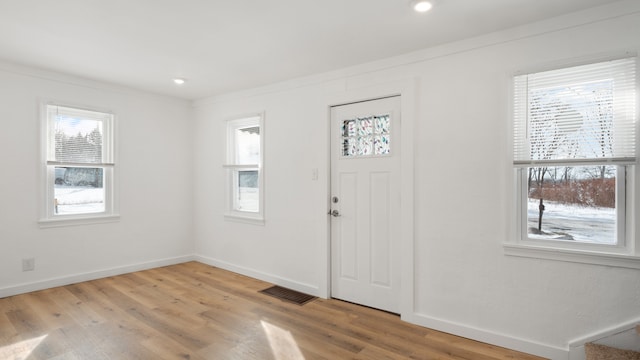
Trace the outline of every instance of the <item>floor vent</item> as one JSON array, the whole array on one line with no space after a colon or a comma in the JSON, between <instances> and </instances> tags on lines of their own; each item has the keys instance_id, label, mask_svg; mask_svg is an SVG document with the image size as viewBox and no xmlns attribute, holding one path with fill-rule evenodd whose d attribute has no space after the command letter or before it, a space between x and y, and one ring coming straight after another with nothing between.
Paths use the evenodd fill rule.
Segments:
<instances>
[{"instance_id":1,"label":"floor vent","mask_svg":"<svg viewBox=\"0 0 640 360\"><path fill-rule=\"evenodd\" d=\"M302 305L313 300L317 298L317 297L299 292L293 290L278 286L273 286L266 289L259 291L265 294L279 299L284 301L291 302L298 305Z\"/></svg>"}]
</instances>

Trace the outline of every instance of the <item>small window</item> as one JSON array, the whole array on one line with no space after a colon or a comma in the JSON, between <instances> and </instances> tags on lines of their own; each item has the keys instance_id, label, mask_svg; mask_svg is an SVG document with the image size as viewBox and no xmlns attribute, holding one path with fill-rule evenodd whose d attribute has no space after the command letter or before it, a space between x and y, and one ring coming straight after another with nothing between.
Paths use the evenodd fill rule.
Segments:
<instances>
[{"instance_id":1,"label":"small window","mask_svg":"<svg viewBox=\"0 0 640 360\"><path fill-rule=\"evenodd\" d=\"M627 186L633 184L633 171L636 160L636 97L635 58L631 58L515 76L514 111L514 167L516 175L518 222L518 244L568 250L586 250L592 253L608 253L631 254L633 239L629 236L626 225L627 213L633 214L633 200L627 196Z\"/></svg>"},{"instance_id":2,"label":"small window","mask_svg":"<svg viewBox=\"0 0 640 360\"><path fill-rule=\"evenodd\" d=\"M227 217L260 222L263 221L263 211L264 207L263 200L263 175L262 155L263 151L262 130L262 116L254 116L231 120L227 124L227 161L225 165L228 180L227 191Z\"/></svg>"},{"instance_id":3,"label":"small window","mask_svg":"<svg viewBox=\"0 0 640 360\"><path fill-rule=\"evenodd\" d=\"M114 157L113 114L50 104L46 106L44 123L45 134L45 192L46 196L43 220L64 220L112 216L115 210L113 185Z\"/></svg>"},{"instance_id":4,"label":"small window","mask_svg":"<svg viewBox=\"0 0 640 360\"><path fill-rule=\"evenodd\" d=\"M366 117L347 119L342 121L341 137L342 149L342 157L347 157L351 158L389 155L391 152L391 148L390 144L391 136L390 132L391 128L391 118L389 114L370 116Z\"/></svg>"}]
</instances>

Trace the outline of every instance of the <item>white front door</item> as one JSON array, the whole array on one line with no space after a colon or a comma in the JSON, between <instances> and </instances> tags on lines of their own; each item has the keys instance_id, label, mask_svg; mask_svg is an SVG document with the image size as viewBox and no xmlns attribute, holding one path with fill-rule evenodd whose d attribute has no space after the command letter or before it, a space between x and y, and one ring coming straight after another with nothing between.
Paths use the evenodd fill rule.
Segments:
<instances>
[{"instance_id":1,"label":"white front door","mask_svg":"<svg viewBox=\"0 0 640 360\"><path fill-rule=\"evenodd\" d=\"M396 313L400 312L400 125L400 96L332 107L331 112L331 291L332 297Z\"/></svg>"}]
</instances>

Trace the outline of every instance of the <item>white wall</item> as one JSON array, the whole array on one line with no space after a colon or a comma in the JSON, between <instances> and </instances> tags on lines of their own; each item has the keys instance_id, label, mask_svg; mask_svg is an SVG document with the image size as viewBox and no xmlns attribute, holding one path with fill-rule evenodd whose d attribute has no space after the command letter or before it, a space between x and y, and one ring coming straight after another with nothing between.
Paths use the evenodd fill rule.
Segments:
<instances>
[{"instance_id":1,"label":"white wall","mask_svg":"<svg viewBox=\"0 0 640 360\"><path fill-rule=\"evenodd\" d=\"M583 61L640 50L640 3L626 1L487 36L344 70L197 102L195 112L195 229L196 253L206 262L317 294L326 294L327 275L328 121L328 105L342 96L376 85L418 78L415 129L415 224L414 311L405 318L417 323L493 343L559 359L568 357L568 343L640 316L640 274L639 270L505 256L502 245L514 232L509 105L510 79L514 72ZM260 226L224 221L224 203L224 121L233 116L265 110L265 157L266 225ZM320 168L320 180L311 181L311 169Z\"/></svg>"},{"instance_id":2,"label":"white wall","mask_svg":"<svg viewBox=\"0 0 640 360\"><path fill-rule=\"evenodd\" d=\"M2 63L0 67L0 159L0 297L25 291L179 261L193 254L192 223L192 199L191 176L193 168L191 138L191 107L188 102L139 92L15 65ZM38 225L41 204L40 193L40 130L39 105L42 98L113 111L116 115L116 137L118 157L116 166L121 219L113 223L41 229ZM22 272L22 258L35 258L35 271Z\"/></svg>"},{"instance_id":3,"label":"white wall","mask_svg":"<svg viewBox=\"0 0 640 360\"><path fill-rule=\"evenodd\" d=\"M198 254L206 258L201 260L264 279L278 282L304 291L318 293L320 273L318 269L326 267L320 254L326 253L326 209L325 205L327 183L326 162L326 135L327 119L325 94L330 85L314 87L304 87L292 92L278 93L235 101L198 106L196 110L195 151L196 174L195 178L196 248ZM264 226L247 224L224 220L223 216L225 204L225 175L224 171L226 120L245 114L261 112L265 112L263 137L264 141L265 208L266 222ZM320 168L319 181L312 180L312 168Z\"/></svg>"}]
</instances>

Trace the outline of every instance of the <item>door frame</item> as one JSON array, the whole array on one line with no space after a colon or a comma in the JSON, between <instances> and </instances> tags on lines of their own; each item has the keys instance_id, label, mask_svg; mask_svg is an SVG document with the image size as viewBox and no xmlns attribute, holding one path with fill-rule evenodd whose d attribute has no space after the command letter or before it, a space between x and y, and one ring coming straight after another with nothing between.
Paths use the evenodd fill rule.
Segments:
<instances>
[{"instance_id":1,"label":"door frame","mask_svg":"<svg viewBox=\"0 0 640 360\"><path fill-rule=\"evenodd\" d=\"M330 210L331 184L331 107L395 96L400 96L401 102L401 152L400 166L401 202L400 206L401 216L400 224L401 228L400 253L401 265L400 274L401 280L400 289L400 311L401 319L411 322L414 315L414 249L415 245L414 212L414 142L415 126L417 115L417 90L420 79L413 78L378 85L357 87L330 97L326 109L327 113L326 166L327 181L326 190L326 207L325 212L326 232L323 275L319 287L321 297L331 298L331 220L328 214Z\"/></svg>"}]
</instances>

